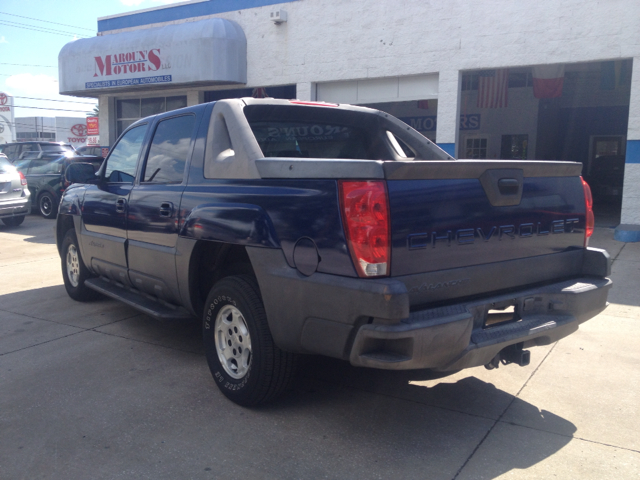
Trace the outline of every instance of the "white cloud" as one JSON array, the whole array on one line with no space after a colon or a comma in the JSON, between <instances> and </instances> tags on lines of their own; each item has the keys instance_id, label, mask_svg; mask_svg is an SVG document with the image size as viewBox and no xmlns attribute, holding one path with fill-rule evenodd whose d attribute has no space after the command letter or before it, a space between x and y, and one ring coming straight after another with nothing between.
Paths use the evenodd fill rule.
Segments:
<instances>
[{"instance_id":1,"label":"white cloud","mask_svg":"<svg viewBox=\"0 0 640 480\"><path fill-rule=\"evenodd\" d=\"M0 44L3 44L8 43L6 44L10 43L4 38L6 37L2 36L0 38Z\"/></svg>"},{"instance_id":2,"label":"white cloud","mask_svg":"<svg viewBox=\"0 0 640 480\"><path fill-rule=\"evenodd\" d=\"M29 73L24 73L10 76L5 83L15 91L19 91L24 93L28 93L33 96L44 95L56 95L59 93L58 80L54 77L42 74L38 75L34 75Z\"/></svg>"}]
</instances>

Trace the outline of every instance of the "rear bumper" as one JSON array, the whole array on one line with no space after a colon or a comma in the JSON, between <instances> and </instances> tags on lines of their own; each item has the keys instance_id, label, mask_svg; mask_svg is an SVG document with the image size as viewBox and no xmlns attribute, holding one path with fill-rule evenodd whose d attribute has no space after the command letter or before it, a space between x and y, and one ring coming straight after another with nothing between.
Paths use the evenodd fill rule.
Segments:
<instances>
[{"instance_id":1,"label":"rear bumper","mask_svg":"<svg viewBox=\"0 0 640 480\"><path fill-rule=\"evenodd\" d=\"M273 339L282 350L298 353L314 353L351 361L352 365L385 369L438 369L447 371L487 364L506 346L523 343L525 347L549 344L577 330L579 324L604 310L609 289L610 258L603 250L590 249L549 256L468 268L462 274L458 271L390 278L363 279L316 273L307 277L288 266L280 249L246 247L259 285ZM519 321L483 329L488 310L505 304L514 305ZM473 289L450 290L441 278L470 279L463 286L473 285ZM445 307L433 308L427 307L443 300L451 303ZM573 278L565 281L552 280L563 274ZM503 277L499 290L493 277L499 277ZM552 278L547 280L538 270L545 270ZM475 286L483 282L487 287L485 292ZM516 280L533 285L517 287ZM509 275L514 271L519 273L518 280ZM459 299L474 298L470 301L455 300ZM531 268L533 262L540 266Z\"/></svg>"},{"instance_id":2,"label":"rear bumper","mask_svg":"<svg viewBox=\"0 0 640 480\"><path fill-rule=\"evenodd\" d=\"M26 215L26 214L30 213L30 196L25 196L10 202L4 203L0 203L0 218L5 217Z\"/></svg>"},{"instance_id":3,"label":"rear bumper","mask_svg":"<svg viewBox=\"0 0 640 480\"><path fill-rule=\"evenodd\" d=\"M612 283L608 278L600 279L586 277L521 291L506 295L484 298L480 301L414 312L406 320L394 325L366 324L358 329L349 358L352 365L392 370L429 368L444 371L455 370L488 364L501 350L511 345L522 343L523 348L550 344L576 331L581 323L596 315L606 308L607 295ZM483 327L489 310L496 304L513 304L519 317L517 321L487 328Z\"/></svg>"}]
</instances>

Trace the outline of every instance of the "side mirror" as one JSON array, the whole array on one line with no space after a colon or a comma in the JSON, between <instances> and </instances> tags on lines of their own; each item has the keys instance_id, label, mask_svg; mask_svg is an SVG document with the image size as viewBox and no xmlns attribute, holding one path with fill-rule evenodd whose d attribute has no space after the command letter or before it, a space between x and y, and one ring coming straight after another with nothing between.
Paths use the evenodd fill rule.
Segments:
<instances>
[{"instance_id":1,"label":"side mirror","mask_svg":"<svg viewBox=\"0 0 640 480\"><path fill-rule=\"evenodd\" d=\"M88 183L93 184L97 183L98 178L95 173L93 165L89 163L72 163L67 168L65 172L65 187L75 183Z\"/></svg>"}]
</instances>

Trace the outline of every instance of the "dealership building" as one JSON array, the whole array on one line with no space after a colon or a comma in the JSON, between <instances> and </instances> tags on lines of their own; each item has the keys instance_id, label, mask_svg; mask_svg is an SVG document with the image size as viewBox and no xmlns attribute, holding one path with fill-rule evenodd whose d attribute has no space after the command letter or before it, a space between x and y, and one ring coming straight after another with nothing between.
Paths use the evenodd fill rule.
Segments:
<instances>
[{"instance_id":1,"label":"dealership building","mask_svg":"<svg viewBox=\"0 0 640 480\"><path fill-rule=\"evenodd\" d=\"M404 0L296 0L278 3L271 0L195 0L98 19L98 36L69 42L59 53L60 93L100 99L100 145L113 145L119 134L138 118L181 107L226 98L254 96L356 104L381 109L400 118L458 158L565 160L581 162L595 197L596 222L616 227L616 239L640 242L640 28L640 3L621 0L540 0L533 2L490 0L479 2Z\"/></svg>"}]
</instances>

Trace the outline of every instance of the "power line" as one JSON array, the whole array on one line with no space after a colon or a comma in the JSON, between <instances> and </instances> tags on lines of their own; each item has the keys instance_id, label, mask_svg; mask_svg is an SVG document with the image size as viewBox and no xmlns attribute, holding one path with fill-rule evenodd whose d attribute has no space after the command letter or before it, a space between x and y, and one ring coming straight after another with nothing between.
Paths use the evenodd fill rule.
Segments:
<instances>
[{"instance_id":1,"label":"power line","mask_svg":"<svg viewBox=\"0 0 640 480\"><path fill-rule=\"evenodd\" d=\"M69 25L50 21L42 20L35 18L12 14L4 12L0 12L0 14L5 15L17 17L41 22L54 24L64 26L81 29L83 30L94 31L94 29L90 29L76 26Z\"/></svg>"},{"instance_id":2,"label":"power line","mask_svg":"<svg viewBox=\"0 0 640 480\"><path fill-rule=\"evenodd\" d=\"M91 110L76 110L62 109L43 107L38 107L24 106L14 105L14 108L28 108L33 109L52 110L59 111L78 112L87 113Z\"/></svg>"},{"instance_id":3,"label":"power line","mask_svg":"<svg viewBox=\"0 0 640 480\"><path fill-rule=\"evenodd\" d=\"M66 127L57 127L41 125L37 125L35 128L39 133L54 133L53 130L68 132L70 128ZM0 124L16 127L16 131L18 127L30 128L34 128L33 124L29 123L20 123L16 122L14 123L4 122L0 121ZM57 117L60 118L75 118L73 117ZM36 129L40 126L41 130Z\"/></svg>"},{"instance_id":4,"label":"power line","mask_svg":"<svg viewBox=\"0 0 640 480\"><path fill-rule=\"evenodd\" d=\"M91 102L74 101L70 100L65 100L49 99L43 98L29 97L15 96L12 98L28 99L32 100L51 101L56 102L71 103L82 104L93 105L97 105L98 103L97 101ZM81 98L85 98L87 97L83 97Z\"/></svg>"},{"instance_id":5,"label":"power line","mask_svg":"<svg viewBox=\"0 0 640 480\"><path fill-rule=\"evenodd\" d=\"M64 36L74 36L79 37L86 38L86 35L77 34L77 33L66 32L58 30L50 29L46 27L41 27L25 24L14 22L9 22L4 20L0 20L0 25L4 25L12 27L21 28L35 31L43 33L54 34Z\"/></svg>"},{"instance_id":6,"label":"power line","mask_svg":"<svg viewBox=\"0 0 640 480\"><path fill-rule=\"evenodd\" d=\"M57 66L39 65L25 64L5 63L0 62L0 65L8 65L17 66L34 67L53 68L58 68Z\"/></svg>"}]
</instances>

